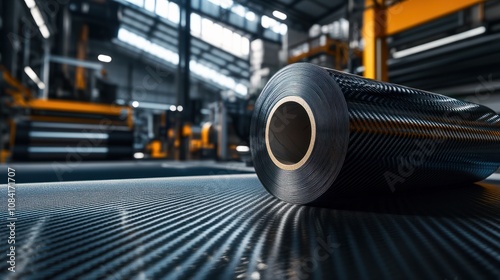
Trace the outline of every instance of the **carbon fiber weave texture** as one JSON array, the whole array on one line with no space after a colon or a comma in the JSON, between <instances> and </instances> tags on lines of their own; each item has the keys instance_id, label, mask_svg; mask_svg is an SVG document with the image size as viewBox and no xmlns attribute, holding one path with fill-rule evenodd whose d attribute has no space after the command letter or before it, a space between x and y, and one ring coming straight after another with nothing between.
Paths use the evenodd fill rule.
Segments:
<instances>
[{"instance_id":1,"label":"carbon fiber weave texture","mask_svg":"<svg viewBox=\"0 0 500 280\"><path fill-rule=\"evenodd\" d=\"M361 279L500 279L500 246L498 242L500 234L500 187L491 185L471 185L448 192L441 190L393 199L360 200L343 209L333 209L294 205L283 202L267 194L255 175L215 176L48 183L44 184L19 184L17 188L18 207L17 248L17 273L8 272L4 253L0 263L0 279ZM6 236L8 228L3 225L0 230L1 236ZM1 252L7 252L7 242L1 242ZM0 185L3 200L6 192L5 185ZM1 211L1 218L5 221L7 211Z\"/></svg>"},{"instance_id":2,"label":"carbon fiber weave texture","mask_svg":"<svg viewBox=\"0 0 500 280\"><path fill-rule=\"evenodd\" d=\"M369 80L335 71L329 71L341 89L347 101L349 112L350 141L344 166L336 184L348 187L359 186L361 191L370 192L369 186L382 186L383 191L396 191L400 185L404 188L412 187L452 185L482 180L497 170L500 164L500 116L487 107L411 88ZM358 170L372 174L358 176Z\"/></svg>"}]
</instances>

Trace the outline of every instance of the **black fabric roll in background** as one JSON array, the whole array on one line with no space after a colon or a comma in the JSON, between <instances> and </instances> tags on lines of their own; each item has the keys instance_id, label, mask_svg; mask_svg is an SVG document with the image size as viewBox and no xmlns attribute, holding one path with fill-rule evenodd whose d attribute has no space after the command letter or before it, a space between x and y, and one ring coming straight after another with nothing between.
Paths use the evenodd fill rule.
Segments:
<instances>
[{"instance_id":1,"label":"black fabric roll in background","mask_svg":"<svg viewBox=\"0 0 500 280\"><path fill-rule=\"evenodd\" d=\"M393 84L380 82L304 63L298 63L286 67L272 77L257 100L251 126L250 141L253 160L258 177L267 190L275 196L290 203L327 205L336 200L352 197L454 186L479 181L493 173L500 166L500 117L487 107L454 99L441 95ZM286 152L299 155L289 158L294 164L305 152L304 144L310 134L314 134L311 153L300 167L288 170L278 167L270 156L266 141L270 139L268 146L274 147L277 158ZM275 108L279 101L290 97L302 99L309 106L313 116L314 126L304 126L300 108L296 110L293 102L283 104L287 106ZM266 126L271 116L269 134L266 139ZM302 119L301 128L297 128L297 119ZM274 107L276 111L277 117L270 115ZM280 128L280 132L274 132L275 128ZM288 166L289 162L281 162ZM294 132L287 135L289 130Z\"/></svg>"}]
</instances>

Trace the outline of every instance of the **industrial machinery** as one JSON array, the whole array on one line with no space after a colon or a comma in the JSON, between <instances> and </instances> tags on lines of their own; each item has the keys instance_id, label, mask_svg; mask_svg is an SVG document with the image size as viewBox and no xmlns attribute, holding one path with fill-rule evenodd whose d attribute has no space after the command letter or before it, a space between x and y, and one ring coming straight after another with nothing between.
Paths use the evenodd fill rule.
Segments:
<instances>
[{"instance_id":1,"label":"industrial machinery","mask_svg":"<svg viewBox=\"0 0 500 280\"><path fill-rule=\"evenodd\" d=\"M89 40L102 39L115 37L118 29L119 4L94 1L70 1L68 8L58 14L62 29L56 33L55 43L51 50L48 44L41 44L42 49L33 46L38 43L37 38L24 37L22 50L24 73L18 69L8 69L2 66L0 78L2 118L1 123L2 137L0 141L2 163L8 160L16 161L61 160L68 162L103 159L112 159L133 158L133 120L132 107L116 104L117 86L107 80L107 73L102 63L94 62L87 58L89 51ZM29 2L27 8L37 16L39 9L35 2ZM34 84L33 90L29 88L28 76ZM40 70L40 78L31 67ZM70 46L73 40L77 41L73 50ZM37 25L44 19L36 17ZM48 28L42 36L50 34ZM17 68L15 63L8 66Z\"/></svg>"},{"instance_id":2,"label":"industrial machinery","mask_svg":"<svg viewBox=\"0 0 500 280\"><path fill-rule=\"evenodd\" d=\"M243 115L234 108L229 108L227 102L220 101L209 104L207 111L207 116L200 126L187 123L181 128L182 140L176 140L173 127L168 130L167 147L167 153L170 158L175 158L175 152L182 148L186 149L187 159L202 159L231 160L239 160L240 156L237 150L238 146L248 143L248 133L243 134L241 130L246 131L244 126L239 126L237 122L244 121L250 122L250 116ZM151 142L148 146L152 157L155 158L154 154L159 154L156 152L160 144L157 140ZM185 141L182 146L180 141Z\"/></svg>"},{"instance_id":3,"label":"industrial machinery","mask_svg":"<svg viewBox=\"0 0 500 280\"><path fill-rule=\"evenodd\" d=\"M2 68L2 81L0 86L6 94L1 103L9 113L9 118L7 122L9 139L2 144L2 161L6 161L9 157L12 161L51 160L81 161L85 160L131 158L133 151L133 128L132 109L128 106L122 106L111 104L101 104L90 102L70 100L35 98L28 89L10 75L6 69Z\"/></svg>"}]
</instances>

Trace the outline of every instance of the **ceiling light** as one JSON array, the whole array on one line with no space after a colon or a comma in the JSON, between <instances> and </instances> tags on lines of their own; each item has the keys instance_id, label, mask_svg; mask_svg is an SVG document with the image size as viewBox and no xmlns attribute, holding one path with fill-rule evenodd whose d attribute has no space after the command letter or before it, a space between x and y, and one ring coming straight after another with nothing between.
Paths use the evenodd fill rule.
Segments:
<instances>
[{"instance_id":1,"label":"ceiling light","mask_svg":"<svg viewBox=\"0 0 500 280\"><path fill-rule=\"evenodd\" d=\"M182 112L183 110L183 106L179 105L178 107L177 105L177 111Z\"/></svg>"},{"instance_id":2,"label":"ceiling light","mask_svg":"<svg viewBox=\"0 0 500 280\"><path fill-rule=\"evenodd\" d=\"M177 109L175 105L171 105L170 107L170 111L176 111L176 109Z\"/></svg>"},{"instance_id":3,"label":"ceiling light","mask_svg":"<svg viewBox=\"0 0 500 280\"><path fill-rule=\"evenodd\" d=\"M287 15L282 12L281 12L277 10L276 10L272 12L273 16L281 20L286 20L287 16Z\"/></svg>"},{"instance_id":4,"label":"ceiling light","mask_svg":"<svg viewBox=\"0 0 500 280\"><path fill-rule=\"evenodd\" d=\"M45 23L42 15L34 0L25 0L25 3L29 9L36 24L39 28L39 30L42 35L46 40L50 37L50 33Z\"/></svg>"},{"instance_id":5,"label":"ceiling light","mask_svg":"<svg viewBox=\"0 0 500 280\"><path fill-rule=\"evenodd\" d=\"M36 74L32 69L31 67L27 66L24 69L25 73L33 80L37 79L38 80L39 80Z\"/></svg>"},{"instance_id":6,"label":"ceiling light","mask_svg":"<svg viewBox=\"0 0 500 280\"><path fill-rule=\"evenodd\" d=\"M45 89L45 84L41 81L37 75L33 70L31 67L27 66L24 69L24 71L30 78L39 88L40 89Z\"/></svg>"},{"instance_id":7,"label":"ceiling light","mask_svg":"<svg viewBox=\"0 0 500 280\"><path fill-rule=\"evenodd\" d=\"M174 105L164 104L155 103L151 102L144 102L134 101L130 104L135 108L140 107L141 109L160 110L172 110L172 108L176 110L178 108Z\"/></svg>"},{"instance_id":8,"label":"ceiling light","mask_svg":"<svg viewBox=\"0 0 500 280\"><path fill-rule=\"evenodd\" d=\"M98 55L98 60L102 62L107 63L111 62L112 60L111 56L106 55L102 54Z\"/></svg>"},{"instance_id":9,"label":"ceiling light","mask_svg":"<svg viewBox=\"0 0 500 280\"><path fill-rule=\"evenodd\" d=\"M418 53L445 45L461 40L482 34L486 31L486 28L483 26L477 28L469 30L465 32L457 34L427 43L399 51L395 52L393 55L394 58L400 58Z\"/></svg>"},{"instance_id":10,"label":"ceiling light","mask_svg":"<svg viewBox=\"0 0 500 280\"><path fill-rule=\"evenodd\" d=\"M48 39L50 37L50 33L46 25L43 25L39 27L39 29L42 35L45 39Z\"/></svg>"},{"instance_id":11,"label":"ceiling light","mask_svg":"<svg viewBox=\"0 0 500 280\"><path fill-rule=\"evenodd\" d=\"M31 8L35 7L36 4L34 0L25 0L25 5L26 3L27 7L31 9Z\"/></svg>"},{"instance_id":12,"label":"ceiling light","mask_svg":"<svg viewBox=\"0 0 500 280\"><path fill-rule=\"evenodd\" d=\"M250 150L248 146L240 146L242 145L236 147L236 149L237 152L246 153L244 152L249 152Z\"/></svg>"},{"instance_id":13,"label":"ceiling light","mask_svg":"<svg viewBox=\"0 0 500 280\"><path fill-rule=\"evenodd\" d=\"M134 152L134 158L137 159L143 159L144 157L144 153L140 152L136 152L135 154Z\"/></svg>"},{"instance_id":14,"label":"ceiling light","mask_svg":"<svg viewBox=\"0 0 500 280\"><path fill-rule=\"evenodd\" d=\"M38 7L35 7L30 10L34 20L39 27L45 25L43 18Z\"/></svg>"}]
</instances>

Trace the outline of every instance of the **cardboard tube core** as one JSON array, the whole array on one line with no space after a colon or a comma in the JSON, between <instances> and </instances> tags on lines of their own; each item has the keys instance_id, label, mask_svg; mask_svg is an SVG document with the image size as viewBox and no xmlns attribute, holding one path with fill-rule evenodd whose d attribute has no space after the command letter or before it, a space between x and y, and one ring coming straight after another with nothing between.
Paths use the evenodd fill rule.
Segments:
<instances>
[{"instance_id":1,"label":"cardboard tube core","mask_svg":"<svg viewBox=\"0 0 500 280\"><path fill-rule=\"evenodd\" d=\"M308 104L301 97L295 96L289 96L282 99L275 104L271 111L266 124L265 137L266 147L269 155L275 165L284 170L294 170L300 168L308 159L313 149L316 136L316 123L312 112Z\"/></svg>"}]
</instances>

